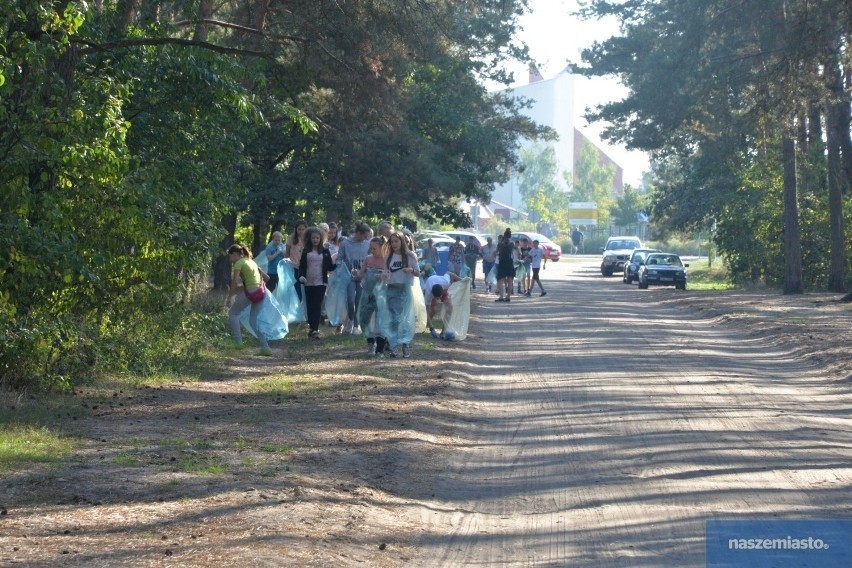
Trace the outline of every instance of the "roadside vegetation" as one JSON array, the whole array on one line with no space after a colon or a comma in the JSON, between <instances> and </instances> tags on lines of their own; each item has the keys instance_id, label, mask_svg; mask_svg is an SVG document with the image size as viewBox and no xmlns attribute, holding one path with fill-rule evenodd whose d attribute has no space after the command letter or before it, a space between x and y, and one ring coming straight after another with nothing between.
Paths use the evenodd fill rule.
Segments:
<instances>
[{"instance_id":1,"label":"roadside vegetation","mask_svg":"<svg viewBox=\"0 0 852 568\"><path fill-rule=\"evenodd\" d=\"M717 258L711 263L707 257L687 260L689 266L687 270L688 276L688 290L728 290L736 287L731 280L730 274L723 260Z\"/></svg>"},{"instance_id":2,"label":"roadside vegetation","mask_svg":"<svg viewBox=\"0 0 852 568\"><path fill-rule=\"evenodd\" d=\"M206 475L223 475L237 468L261 474L269 468L268 458L289 456L291 448L280 440L254 437L248 433L235 430L213 440L189 427L176 425L174 435L166 438L121 437L93 440L91 419L135 409L139 412L155 411L168 391L196 389L199 381L232 380L225 369L240 368L240 360L257 347L249 335L245 349L235 349L228 338L224 312L214 316L220 326L197 347L204 367L190 361L183 367L177 365L164 372L141 374L126 372L105 374L96 380L57 391L16 392L0 390L0 473L37 472L47 475L57 468L99 459L82 450L94 442L100 446L98 456L108 456L108 463L121 468L141 468ZM363 358L351 356L362 351L365 341L359 336L339 335L325 342L308 341L301 326L295 326L289 335L274 346L282 366L261 375L240 376L238 390L231 395L237 406L251 401L264 401L263 407L252 404L252 411L241 414L240 423L248 426L268 423L283 405L296 403L303 405L343 396L359 398L396 379L399 371L395 366L372 366L365 371ZM200 416L187 409L184 420L197 424ZM427 353L430 347L425 343L421 348ZM182 413L178 410L172 418L178 419Z\"/></svg>"},{"instance_id":3,"label":"roadside vegetation","mask_svg":"<svg viewBox=\"0 0 852 568\"><path fill-rule=\"evenodd\" d=\"M630 88L624 99L590 111L587 118L610 125L604 132L609 141L651 153L655 160L642 188L626 188L623 196L612 200L613 170L600 164L593 147L582 145L572 175L554 180L553 132L524 116L524 104L483 86L514 84L503 63L532 60L513 39L527 2L301 3L285 11L265 3L211 2L0 2L5 6L0 63L0 387L21 393L66 392L120 378L151 386L191 380L217 364L209 342L223 331L223 317L214 292L228 287L231 268L223 252L237 241L258 252L278 229L288 232L300 217L310 223L390 220L397 225L470 226L458 203L489 200L495 185L520 172L526 219L566 228L566 198L600 201L602 220L624 227L644 211L651 222L643 240L666 243L675 235L710 235L734 282L781 287L787 293L821 290L840 291L850 286L852 143L850 137L852 5L847 1L806 2L709 0L702 3L590 2L581 11L588 17L612 16L623 23L624 38L601 38L572 69L584 75L618 75ZM541 144L518 153L525 139Z\"/></svg>"}]
</instances>

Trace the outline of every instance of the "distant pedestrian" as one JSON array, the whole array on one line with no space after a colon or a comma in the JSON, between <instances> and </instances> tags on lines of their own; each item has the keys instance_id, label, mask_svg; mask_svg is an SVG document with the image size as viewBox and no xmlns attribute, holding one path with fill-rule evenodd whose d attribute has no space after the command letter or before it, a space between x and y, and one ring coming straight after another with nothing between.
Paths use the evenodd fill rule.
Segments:
<instances>
[{"instance_id":1,"label":"distant pedestrian","mask_svg":"<svg viewBox=\"0 0 852 568\"><path fill-rule=\"evenodd\" d=\"M526 238L522 238L519 246L520 259L524 268L524 276L519 283L519 293L522 293L528 296L532 285L531 264L531 260L529 256L529 253L532 248L530 241Z\"/></svg>"},{"instance_id":2,"label":"distant pedestrian","mask_svg":"<svg viewBox=\"0 0 852 568\"><path fill-rule=\"evenodd\" d=\"M584 234L580 231L579 227L575 227L571 234L571 238L573 247L573 254L578 254L582 251L583 247Z\"/></svg>"},{"instance_id":3,"label":"distant pedestrian","mask_svg":"<svg viewBox=\"0 0 852 568\"><path fill-rule=\"evenodd\" d=\"M437 249L434 245L434 242L432 238L428 238L426 242L426 246L424 247L422 256L422 260L430 265L433 269L437 267L438 259L438 253Z\"/></svg>"},{"instance_id":4,"label":"distant pedestrian","mask_svg":"<svg viewBox=\"0 0 852 568\"><path fill-rule=\"evenodd\" d=\"M461 237L456 235L455 242L449 247L448 258L448 264L447 271L455 273L460 275L463 274L462 269L464 265L465 255L465 247L461 242Z\"/></svg>"},{"instance_id":5,"label":"distant pedestrian","mask_svg":"<svg viewBox=\"0 0 852 568\"><path fill-rule=\"evenodd\" d=\"M511 302L512 282L515 274L514 257L515 248L512 239L511 229L507 227L498 246L497 290L499 297L496 302Z\"/></svg>"},{"instance_id":6,"label":"distant pedestrian","mask_svg":"<svg viewBox=\"0 0 852 568\"><path fill-rule=\"evenodd\" d=\"M474 237L470 236L465 247L465 261L466 265L469 270L469 275L471 279L471 289L476 289L475 280L476 265L480 255L480 248Z\"/></svg>"},{"instance_id":7,"label":"distant pedestrian","mask_svg":"<svg viewBox=\"0 0 852 568\"><path fill-rule=\"evenodd\" d=\"M486 291L492 291L491 286L488 281L490 273L496 262L497 256L497 245L493 244L493 239L489 236L486 240L486 244L482 247L481 251L484 279L486 283Z\"/></svg>"},{"instance_id":8,"label":"distant pedestrian","mask_svg":"<svg viewBox=\"0 0 852 568\"><path fill-rule=\"evenodd\" d=\"M537 283L541 291L540 296L544 296L547 294L541 282L539 274L544 258L544 253L538 240L533 240L533 245L528 254L530 260L532 276L531 277L531 283L525 295L528 297L531 296L532 286Z\"/></svg>"}]
</instances>

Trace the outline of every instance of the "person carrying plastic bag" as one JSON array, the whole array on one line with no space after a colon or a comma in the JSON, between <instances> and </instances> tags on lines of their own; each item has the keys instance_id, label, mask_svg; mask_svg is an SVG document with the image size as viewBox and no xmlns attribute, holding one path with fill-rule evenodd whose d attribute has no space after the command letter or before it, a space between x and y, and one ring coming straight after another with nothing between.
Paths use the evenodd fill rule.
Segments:
<instances>
[{"instance_id":1,"label":"person carrying plastic bag","mask_svg":"<svg viewBox=\"0 0 852 568\"><path fill-rule=\"evenodd\" d=\"M449 340L462 340L466 338L468 328L470 312L470 278L460 278L451 272L441 276L431 276L427 282L427 294L426 298L429 330L433 337ZM434 321L436 317L440 317L444 326L440 334L434 329Z\"/></svg>"},{"instance_id":2,"label":"person carrying plastic bag","mask_svg":"<svg viewBox=\"0 0 852 568\"><path fill-rule=\"evenodd\" d=\"M242 245L234 244L228 250L228 257L233 269L230 287L225 302L226 307L232 297L234 298L228 312L232 338L237 345L242 345L241 316L243 312L247 312L247 328L258 338L261 348L259 354L268 356L272 354L268 344L267 326L259 321L264 304L264 300L270 296L264 283L269 277L260 270L250 251ZM270 302L266 305L272 306Z\"/></svg>"},{"instance_id":3,"label":"person carrying plastic bag","mask_svg":"<svg viewBox=\"0 0 852 568\"><path fill-rule=\"evenodd\" d=\"M377 323L382 335L386 338L390 349L389 353L392 358L398 356L397 346L402 346L402 356L406 358L410 357L410 345L417 328L417 306L415 300L419 300L412 292L417 289L412 281L420 276L417 258L414 252L409 251L403 234L397 231L392 233L389 240L390 250L386 258L386 271L383 275L383 283L376 288L377 308Z\"/></svg>"}]
</instances>

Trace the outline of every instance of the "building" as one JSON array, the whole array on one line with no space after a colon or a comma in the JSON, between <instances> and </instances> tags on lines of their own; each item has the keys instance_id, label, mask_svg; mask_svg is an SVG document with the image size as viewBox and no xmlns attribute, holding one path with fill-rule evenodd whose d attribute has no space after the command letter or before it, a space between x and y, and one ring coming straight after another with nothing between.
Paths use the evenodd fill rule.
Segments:
<instances>
[{"instance_id":1,"label":"building","mask_svg":"<svg viewBox=\"0 0 852 568\"><path fill-rule=\"evenodd\" d=\"M534 64L530 65L529 83L509 90L516 97L533 101L529 108L522 109L522 113L538 123L553 128L559 135L559 140L553 143L557 162L556 182L558 186L568 189L564 181L566 172L573 177L574 165L584 142L589 139L575 127L574 98L574 79L569 67L550 79L544 79ZM496 185L492 195L493 200L505 205L511 209L523 211L525 207L519 190L517 176L512 176L506 183ZM615 196L623 193L623 168L617 164L596 145L601 164L612 164L616 166L616 174L613 190Z\"/></svg>"}]
</instances>

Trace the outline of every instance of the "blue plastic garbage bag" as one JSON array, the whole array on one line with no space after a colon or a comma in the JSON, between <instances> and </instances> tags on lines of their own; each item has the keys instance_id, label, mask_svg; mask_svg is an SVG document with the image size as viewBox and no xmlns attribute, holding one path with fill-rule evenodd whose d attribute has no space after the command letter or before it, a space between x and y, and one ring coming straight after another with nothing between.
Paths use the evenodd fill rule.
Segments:
<instances>
[{"instance_id":1,"label":"blue plastic garbage bag","mask_svg":"<svg viewBox=\"0 0 852 568\"><path fill-rule=\"evenodd\" d=\"M415 304L412 297L412 285L389 285L383 281L376 285L374 294L377 302L376 322L380 335L386 339L390 348L393 349L400 345L410 344L415 334L417 323Z\"/></svg>"},{"instance_id":2,"label":"blue plastic garbage bag","mask_svg":"<svg viewBox=\"0 0 852 568\"><path fill-rule=\"evenodd\" d=\"M447 272L448 268L449 248L439 248L437 252L438 252L438 257L436 266L432 267L435 269L435 273L439 275L443 275Z\"/></svg>"},{"instance_id":3,"label":"blue plastic garbage bag","mask_svg":"<svg viewBox=\"0 0 852 568\"><path fill-rule=\"evenodd\" d=\"M307 321L306 308L304 300L300 300L294 286L296 282L293 266L289 259L285 259L279 263L278 268L279 282L273 294L274 294L282 312L286 317L289 323L298 323ZM304 290L301 298L305 297Z\"/></svg>"},{"instance_id":4,"label":"blue plastic garbage bag","mask_svg":"<svg viewBox=\"0 0 852 568\"><path fill-rule=\"evenodd\" d=\"M258 256L253 258L253 259L261 271L268 274L268 261L267 256L265 252L261 252Z\"/></svg>"},{"instance_id":5,"label":"blue plastic garbage bag","mask_svg":"<svg viewBox=\"0 0 852 568\"><path fill-rule=\"evenodd\" d=\"M348 315L348 288L352 279L350 270L345 263L340 263L334 271L329 274L329 279L325 302L325 311L330 325L335 326L339 326L343 324Z\"/></svg>"},{"instance_id":6,"label":"blue plastic garbage bag","mask_svg":"<svg viewBox=\"0 0 852 568\"><path fill-rule=\"evenodd\" d=\"M497 265L496 263L489 272L486 279L486 285L496 290L497 286Z\"/></svg>"},{"instance_id":7,"label":"blue plastic garbage bag","mask_svg":"<svg viewBox=\"0 0 852 568\"><path fill-rule=\"evenodd\" d=\"M361 281L362 287L358 308L358 320L362 328L363 333L368 337L380 337L381 333L376 322L376 316L378 309L378 301L376 297L376 290L381 282L380 278L381 270L375 269L367 269L364 274Z\"/></svg>"},{"instance_id":8,"label":"blue plastic garbage bag","mask_svg":"<svg viewBox=\"0 0 852 568\"><path fill-rule=\"evenodd\" d=\"M280 305L272 293L267 292L262 301L261 309L258 315L257 322L258 331L265 336L267 340L278 340L283 339L288 334L289 328L287 319L280 309ZM251 303L240 314L240 321L243 326L252 335L257 337L257 334L251 326L249 321L251 308Z\"/></svg>"}]
</instances>

